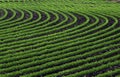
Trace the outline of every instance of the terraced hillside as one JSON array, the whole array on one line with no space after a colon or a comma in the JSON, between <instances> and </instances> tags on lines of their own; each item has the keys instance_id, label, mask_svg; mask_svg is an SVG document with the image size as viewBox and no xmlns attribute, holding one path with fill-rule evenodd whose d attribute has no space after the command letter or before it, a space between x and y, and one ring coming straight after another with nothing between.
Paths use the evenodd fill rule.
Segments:
<instances>
[{"instance_id":1,"label":"terraced hillside","mask_svg":"<svg viewBox=\"0 0 120 77\"><path fill-rule=\"evenodd\" d=\"M59 1L54 0L34 1L35 0L28 1L30 0L24 1L4 1L4 0L0 2L0 77L120 77L120 15L119 6L120 4L116 3L109 2L102 0L65 0L57 0Z\"/></svg>"}]
</instances>

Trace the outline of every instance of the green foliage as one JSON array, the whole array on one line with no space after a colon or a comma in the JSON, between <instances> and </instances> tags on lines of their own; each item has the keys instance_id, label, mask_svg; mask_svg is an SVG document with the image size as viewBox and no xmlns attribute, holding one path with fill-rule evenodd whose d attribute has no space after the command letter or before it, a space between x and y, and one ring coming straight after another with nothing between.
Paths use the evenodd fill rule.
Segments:
<instances>
[{"instance_id":1,"label":"green foliage","mask_svg":"<svg viewBox=\"0 0 120 77\"><path fill-rule=\"evenodd\" d=\"M4 0L0 2L0 60L0 77L45 77L85 77L89 76L98 77L110 77L119 76L120 68L120 30L120 26L119 28L120 22L119 20L120 16L120 8L118 3L111 2L103 0L46 0L20 0L6 1Z\"/></svg>"}]
</instances>

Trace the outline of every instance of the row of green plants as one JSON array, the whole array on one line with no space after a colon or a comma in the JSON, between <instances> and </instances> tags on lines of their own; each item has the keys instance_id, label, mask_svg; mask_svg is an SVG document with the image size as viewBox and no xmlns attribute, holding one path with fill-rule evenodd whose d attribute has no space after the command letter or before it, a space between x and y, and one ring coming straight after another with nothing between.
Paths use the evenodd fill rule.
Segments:
<instances>
[{"instance_id":1,"label":"row of green plants","mask_svg":"<svg viewBox=\"0 0 120 77\"><path fill-rule=\"evenodd\" d=\"M60 76L71 77L80 77L88 75L95 72L100 72L98 71L103 70L113 66L119 65L120 61L119 62L120 57L119 54L120 46L119 42L120 38L119 29L120 31L119 24L119 13L117 14L113 12L113 14L109 14L109 12L104 12L104 14L99 12L81 12L73 11L75 12L65 11L52 10L32 9L33 8L25 9L18 9L14 8L8 9L4 9L4 14L0 19L0 44L0 76L3 77L13 77L17 76L26 77L35 77L39 76L52 77ZM119 74L120 69L114 69L116 70L109 71L96 75L96 77L103 77L115 75ZM38 15L37 19L33 20L33 19L35 15ZM16 18L18 11L21 15ZM79 21L84 21L81 23L77 21ZM33 14L34 11L37 14ZM10 17L9 14L13 14Z\"/></svg>"}]
</instances>

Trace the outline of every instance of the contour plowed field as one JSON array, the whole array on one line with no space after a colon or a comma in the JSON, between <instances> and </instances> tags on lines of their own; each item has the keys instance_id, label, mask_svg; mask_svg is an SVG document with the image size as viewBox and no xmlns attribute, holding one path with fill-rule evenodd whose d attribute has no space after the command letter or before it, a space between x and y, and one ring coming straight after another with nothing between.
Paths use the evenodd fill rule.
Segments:
<instances>
[{"instance_id":1,"label":"contour plowed field","mask_svg":"<svg viewBox=\"0 0 120 77\"><path fill-rule=\"evenodd\" d=\"M91 12L87 13L79 12L72 12L70 11L66 12L62 11L44 10L39 10L17 9L0 9L0 77L111 77L109 76L114 77L120 74L120 20L118 16L114 14L114 16L103 13L99 13Z\"/></svg>"}]
</instances>

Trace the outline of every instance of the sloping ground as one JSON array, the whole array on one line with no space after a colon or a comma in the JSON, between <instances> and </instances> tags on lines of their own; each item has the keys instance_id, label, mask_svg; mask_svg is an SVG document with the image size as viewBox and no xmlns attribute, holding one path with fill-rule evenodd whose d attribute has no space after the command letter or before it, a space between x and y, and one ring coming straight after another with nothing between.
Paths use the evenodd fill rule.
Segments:
<instances>
[{"instance_id":1,"label":"sloping ground","mask_svg":"<svg viewBox=\"0 0 120 77\"><path fill-rule=\"evenodd\" d=\"M88 2L76 0L75 1L69 0L65 0L69 2L64 2L64 0L58 0L58 4L55 0L50 1L36 2L31 3L31 4L27 2L23 3L22 2L18 3L14 2L10 3L9 2L1 3L0 16L0 77L119 77L120 75L120 21L119 4L111 3L102 1L92 1ZM97 2L99 2L98 4L97 6Z\"/></svg>"}]
</instances>

